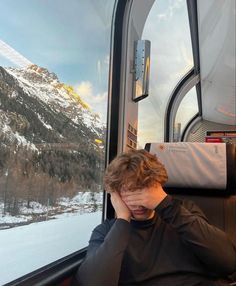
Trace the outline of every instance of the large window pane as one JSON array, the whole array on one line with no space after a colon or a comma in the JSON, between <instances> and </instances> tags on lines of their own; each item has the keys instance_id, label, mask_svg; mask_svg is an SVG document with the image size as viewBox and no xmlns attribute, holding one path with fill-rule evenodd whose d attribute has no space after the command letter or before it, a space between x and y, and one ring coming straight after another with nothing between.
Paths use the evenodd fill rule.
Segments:
<instances>
[{"instance_id":1,"label":"large window pane","mask_svg":"<svg viewBox=\"0 0 236 286\"><path fill-rule=\"evenodd\" d=\"M5 258L0 261L0 285L4 284L73 252L87 245L92 228L102 220L102 176L104 165L108 71L111 20L114 0L73 0L69 1L59 0L23 0L19 1L9 0L2 0L0 14L0 245L0 257Z\"/></svg>"},{"instance_id":2,"label":"large window pane","mask_svg":"<svg viewBox=\"0 0 236 286\"><path fill-rule=\"evenodd\" d=\"M150 93L148 97L140 102L139 107L138 136L139 146L144 147L145 142L162 142L164 138L164 115L169 98L174 88L178 82L193 65L192 52L186 1L182 0L174 1L156 0L150 12L145 25L142 38L151 41L151 60L150 83Z\"/></svg>"},{"instance_id":3,"label":"large window pane","mask_svg":"<svg viewBox=\"0 0 236 286\"><path fill-rule=\"evenodd\" d=\"M181 136L186 126L189 122L198 112L198 103L197 98L196 87L194 86L184 97L181 102L178 109L176 114L174 130L175 130L174 135L174 141L180 141Z\"/></svg>"}]
</instances>

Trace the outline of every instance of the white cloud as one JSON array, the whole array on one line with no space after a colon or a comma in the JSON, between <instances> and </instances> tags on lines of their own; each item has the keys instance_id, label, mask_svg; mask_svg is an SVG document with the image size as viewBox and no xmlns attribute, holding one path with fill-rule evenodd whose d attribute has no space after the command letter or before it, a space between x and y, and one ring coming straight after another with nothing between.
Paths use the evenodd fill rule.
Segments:
<instances>
[{"instance_id":1,"label":"white cloud","mask_svg":"<svg viewBox=\"0 0 236 286\"><path fill-rule=\"evenodd\" d=\"M165 12L163 13L159 13L157 16L160 21L164 20L164 21L168 20L172 18L176 10L181 9L184 1L182 0L169 0L169 5Z\"/></svg>"},{"instance_id":2,"label":"white cloud","mask_svg":"<svg viewBox=\"0 0 236 286\"><path fill-rule=\"evenodd\" d=\"M81 82L77 88L77 90L79 94L82 98L91 97L93 92L92 90L92 86L91 82L87 81L83 81L85 82Z\"/></svg>"},{"instance_id":3,"label":"white cloud","mask_svg":"<svg viewBox=\"0 0 236 286\"><path fill-rule=\"evenodd\" d=\"M101 94L97 94L94 98L94 102L97 103L104 103L107 99L107 92L105 92Z\"/></svg>"},{"instance_id":4,"label":"white cloud","mask_svg":"<svg viewBox=\"0 0 236 286\"><path fill-rule=\"evenodd\" d=\"M31 62L22 55L7 44L3 41L0 38L0 54L9 60L13 63L21 67L25 67L34 64Z\"/></svg>"},{"instance_id":5,"label":"white cloud","mask_svg":"<svg viewBox=\"0 0 236 286\"><path fill-rule=\"evenodd\" d=\"M83 81L85 82L81 82L76 88L76 90L81 98L90 106L92 110L98 114L103 122L107 121L106 120L107 106L107 90L106 92L94 94L93 87L92 83L88 81Z\"/></svg>"}]
</instances>

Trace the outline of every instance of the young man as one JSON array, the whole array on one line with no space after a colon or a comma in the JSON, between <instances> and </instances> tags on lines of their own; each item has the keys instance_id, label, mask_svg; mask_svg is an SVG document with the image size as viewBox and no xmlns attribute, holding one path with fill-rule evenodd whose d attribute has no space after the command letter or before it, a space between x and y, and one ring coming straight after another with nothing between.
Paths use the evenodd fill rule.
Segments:
<instances>
[{"instance_id":1,"label":"young man","mask_svg":"<svg viewBox=\"0 0 236 286\"><path fill-rule=\"evenodd\" d=\"M120 285L165 286L224 285L219 279L236 271L236 251L235 247L224 232L209 224L205 216L197 206L190 202L177 200L166 194L162 187L168 178L164 167L155 156L143 150L137 150L119 155L112 161L105 173L104 180L105 190L111 194L111 201L116 213L116 219L107 220L95 228L90 239L87 255L77 273L76 278L79 286L116 286Z\"/></svg>"}]
</instances>

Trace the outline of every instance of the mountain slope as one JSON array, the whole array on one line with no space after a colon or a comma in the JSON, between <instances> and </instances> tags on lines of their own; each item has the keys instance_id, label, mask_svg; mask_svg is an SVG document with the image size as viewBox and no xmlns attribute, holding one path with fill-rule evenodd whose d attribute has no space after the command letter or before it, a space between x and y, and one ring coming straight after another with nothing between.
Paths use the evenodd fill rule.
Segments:
<instances>
[{"instance_id":1,"label":"mountain slope","mask_svg":"<svg viewBox=\"0 0 236 286\"><path fill-rule=\"evenodd\" d=\"M98 116L90 110L89 106L82 100L72 87L60 82L54 73L50 73L47 69L34 65L21 69L0 67L0 185L5 202L9 202L9 208L22 198L29 200L33 199L42 203L46 203L49 197L51 203L55 202L57 197L74 194L80 190L91 190L95 191L101 189L101 173L104 163L104 150L97 139L104 141L105 135L105 127L101 123Z\"/></svg>"},{"instance_id":2,"label":"mountain slope","mask_svg":"<svg viewBox=\"0 0 236 286\"><path fill-rule=\"evenodd\" d=\"M98 116L94 113L88 107L75 92L73 88L59 82L55 74L49 72L45 69L34 65L24 69L0 68L0 117L6 120L1 119L1 123L5 122L8 117L8 126L13 127L13 132L17 132L28 141L35 144L40 143L60 143L70 142L77 143L92 143L97 138L104 136L104 128L100 122ZM23 123L19 127L19 120Z\"/></svg>"}]
</instances>

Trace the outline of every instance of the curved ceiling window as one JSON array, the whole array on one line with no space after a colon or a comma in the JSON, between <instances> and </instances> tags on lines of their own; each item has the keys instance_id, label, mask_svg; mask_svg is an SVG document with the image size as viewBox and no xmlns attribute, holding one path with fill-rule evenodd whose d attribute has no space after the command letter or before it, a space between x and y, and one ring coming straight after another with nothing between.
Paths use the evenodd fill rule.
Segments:
<instances>
[{"instance_id":1,"label":"curved ceiling window","mask_svg":"<svg viewBox=\"0 0 236 286\"><path fill-rule=\"evenodd\" d=\"M114 1L108 0L95 1L79 0L64 1L60 0L24 0L20 1L10 0L2 0L1 4L0 17L0 245L0 257L4 257L0 263L0 285L4 284L54 261L72 253L87 245L91 230L102 220L102 194L101 177L104 166L104 148L106 124L108 69L111 24Z\"/></svg>"},{"instance_id":2,"label":"curved ceiling window","mask_svg":"<svg viewBox=\"0 0 236 286\"><path fill-rule=\"evenodd\" d=\"M181 140L181 136L186 126L190 121L198 112L198 106L196 89L195 85L184 97L181 102L177 111L175 120L174 129L174 141L177 142Z\"/></svg>"},{"instance_id":3,"label":"curved ceiling window","mask_svg":"<svg viewBox=\"0 0 236 286\"><path fill-rule=\"evenodd\" d=\"M148 16L143 32L142 39L146 39L151 41L151 55L150 88L149 97L140 102L139 107L139 119L138 123L139 127L138 138L140 147L143 147L146 142L162 142L164 137L164 115L169 98L178 81L192 68L193 62L189 24L187 10L186 1L182 0L174 1L156 0Z\"/></svg>"}]
</instances>

